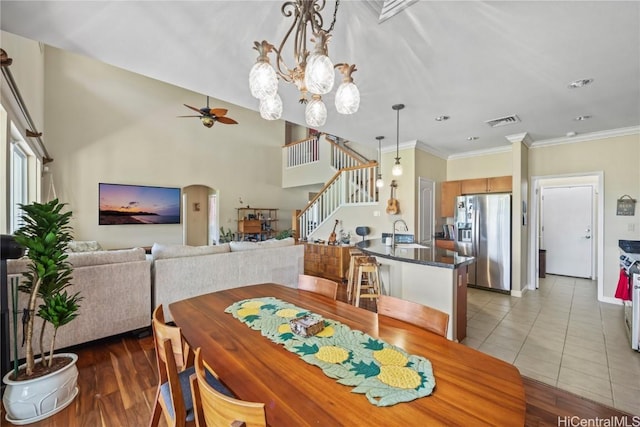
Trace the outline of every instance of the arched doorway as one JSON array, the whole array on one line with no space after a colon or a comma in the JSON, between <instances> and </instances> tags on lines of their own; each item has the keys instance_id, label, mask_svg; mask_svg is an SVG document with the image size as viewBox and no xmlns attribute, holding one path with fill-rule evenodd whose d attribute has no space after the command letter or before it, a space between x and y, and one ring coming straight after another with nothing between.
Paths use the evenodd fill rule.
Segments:
<instances>
[{"instance_id":1,"label":"arched doorway","mask_svg":"<svg viewBox=\"0 0 640 427\"><path fill-rule=\"evenodd\" d=\"M183 200L183 243L192 246L200 246L216 244L218 240L218 218L217 191L207 186L201 185L191 185L182 188Z\"/></svg>"}]
</instances>

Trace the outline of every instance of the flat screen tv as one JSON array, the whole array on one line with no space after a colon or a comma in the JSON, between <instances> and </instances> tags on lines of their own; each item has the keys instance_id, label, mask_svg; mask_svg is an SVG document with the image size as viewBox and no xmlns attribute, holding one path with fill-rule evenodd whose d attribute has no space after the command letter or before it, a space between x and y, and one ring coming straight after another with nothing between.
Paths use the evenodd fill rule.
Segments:
<instances>
[{"instance_id":1,"label":"flat screen tv","mask_svg":"<svg viewBox=\"0 0 640 427\"><path fill-rule=\"evenodd\" d=\"M99 225L146 224L180 224L180 208L181 192L179 188L99 183Z\"/></svg>"}]
</instances>

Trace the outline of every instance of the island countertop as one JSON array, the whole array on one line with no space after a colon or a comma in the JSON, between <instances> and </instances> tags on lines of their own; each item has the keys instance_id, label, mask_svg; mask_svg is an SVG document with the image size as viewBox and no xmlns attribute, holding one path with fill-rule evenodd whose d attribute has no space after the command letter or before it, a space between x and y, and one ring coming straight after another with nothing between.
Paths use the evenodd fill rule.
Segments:
<instances>
[{"instance_id":1,"label":"island countertop","mask_svg":"<svg viewBox=\"0 0 640 427\"><path fill-rule=\"evenodd\" d=\"M454 269L471 264L476 261L474 257L462 256L456 252L434 246L422 247L402 247L402 245L393 248L384 244L381 239L369 239L357 243L356 247L360 249L365 253L371 255L398 261L425 265L443 268Z\"/></svg>"}]
</instances>

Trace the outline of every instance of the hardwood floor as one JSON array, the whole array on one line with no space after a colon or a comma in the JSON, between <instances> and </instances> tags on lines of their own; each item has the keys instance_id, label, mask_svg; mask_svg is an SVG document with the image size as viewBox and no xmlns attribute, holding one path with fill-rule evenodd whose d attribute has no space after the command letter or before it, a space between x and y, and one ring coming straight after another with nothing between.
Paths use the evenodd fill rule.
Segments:
<instances>
[{"instance_id":1,"label":"hardwood floor","mask_svg":"<svg viewBox=\"0 0 640 427\"><path fill-rule=\"evenodd\" d=\"M78 384L80 391L75 401L61 412L47 419L30 425L36 427L138 427L147 426L155 394L157 378L155 356L152 335L140 338L127 334L76 347L71 350L79 355L78 367L79 371ZM543 426L578 425L575 416L582 420L605 419L621 419L626 416L628 425L632 425L633 416L528 378L523 378L527 401L526 426ZM4 418L3 412L1 426L10 425ZM344 294L339 291L338 299L344 299ZM564 423L560 424L559 420L565 419Z\"/></svg>"}]
</instances>

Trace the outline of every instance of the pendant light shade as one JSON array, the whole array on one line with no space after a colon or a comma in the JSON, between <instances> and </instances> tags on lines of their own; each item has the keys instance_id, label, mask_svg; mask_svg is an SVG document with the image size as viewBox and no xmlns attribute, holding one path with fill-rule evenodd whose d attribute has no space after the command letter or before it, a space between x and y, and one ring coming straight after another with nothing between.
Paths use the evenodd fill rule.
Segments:
<instances>
[{"instance_id":1,"label":"pendant light shade","mask_svg":"<svg viewBox=\"0 0 640 427\"><path fill-rule=\"evenodd\" d=\"M376 138L378 141L378 170L376 182L376 186L377 188L381 188L384 186L384 182L382 178L381 169L381 140L384 139L384 136L377 136Z\"/></svg>"},{"instance_id":2,"label":"pendant light shade","mask_svg":"<svg viewBox=\"0 0 640 427\"><path fill-rule=\"evenodd\" d=\"M403 169L400 163L399 150L399 114L400 110L404 108L404 104L396 104L391 107L397 112L397 129L396 133L397 139L397 147L396 152L395 163L392 168L392 176L401 176L403 173Z\"/></svg>"},{"instance_id":3,"label":"pendant light shade","mask_svg":"<svg viewBox=\"0 0 640 427\"><path fill-rule=\"evenodd\" d=\"M283 108L282 101L278 93L275 93L275 95L271 97L267 97L260 100L259 108L261 117L267 120L276 120L280 119L282 114Z\"/></svg>"},{"instance_id":4,"label":"pendant light shade","mask_svg":"<svg viewBox=\"0 0 640 427\"><path fill-rule=\"evenodd\" d=\"M278 83L276 72L268 61L257 62L251 69L249 78L251 95L260 100L265 98L272 97L277 93Z\"/></svg>"},{"instance_id":5,"label":"pendant light shade","mask_svg":"<svg viewBox=\"0 0 640 427\"><path fill-rule=\"evenodd\" d=\"M307 60L304 78L305 85L308 91L314 94L322 95L330 92L333 88L335 75L334 66L327 54L327 44L331 36L322 29L316 34L314 34L316 45L314 51Z\"/></svg>"},{"instance_id":6,"label":"pendant light shade","mask_svg":"<svg viewBox=\"0 0 640 427\"><path fill-rule=\"evenodd\" d=\"M305 111L305 115L306 123L314 127L319 127L324 125L326 121L327 115L327 110L325 105L320 96L321 95L313 95L312 100L308 103Z\"/></svg>"}]
</instances>

